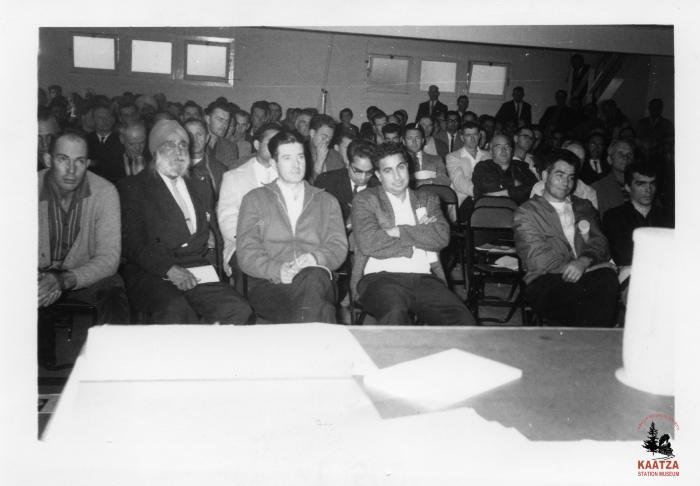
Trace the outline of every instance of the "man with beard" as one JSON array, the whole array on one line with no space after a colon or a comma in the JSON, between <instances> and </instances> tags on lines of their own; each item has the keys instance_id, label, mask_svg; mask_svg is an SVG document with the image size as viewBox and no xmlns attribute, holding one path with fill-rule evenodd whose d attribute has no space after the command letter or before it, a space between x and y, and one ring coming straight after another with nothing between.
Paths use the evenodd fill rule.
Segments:
<instances>
[{"instance_id":1,"label":"man with beard","mask_svg":"<svg viewBox=\"0 0 700 486\"><path fill-rule=\"evenodd\" d=\"M165 323L194 324L202 322L244 324L251 318L251 310L246 301L228 284L220 282L214 268L217 262L216 252L209 243L212 236L219 238L211 193L205 183L194 177L188 177L190 162L188 134L180 124L171 120L162 120L155 125L149 134L149 149L155 159L152 167L122 181L120 185L124 239L124 277L130 302L135 310L145 313L149 323Z\"/></svg>"}]
</instances>

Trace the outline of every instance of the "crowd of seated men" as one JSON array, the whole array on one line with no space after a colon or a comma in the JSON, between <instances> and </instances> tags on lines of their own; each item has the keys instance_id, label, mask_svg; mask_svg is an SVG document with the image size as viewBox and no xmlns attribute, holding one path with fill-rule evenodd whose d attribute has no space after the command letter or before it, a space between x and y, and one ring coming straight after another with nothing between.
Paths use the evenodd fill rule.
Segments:
<instances>
[{"instance_id":1,"label":"crowd of seated men","mask_svg":"<svg viewBox=\"0 0 700 486\"><path fill-rule=\"evenodd\" d=\"M520 86L494 116L469 111L469 98L461 95L454 110L439 101L439 88L431 86L413 121L403 108L389 113L373 105L367 109L367 121L359 127L352 123L353 111L344 107L337 120L312 108L287 108L276 102L255 101L248 112L221 96L204 108L192 101L174 102L164 96L129 93L110 97L90 91L65 97L58 85L39 92L38 125L39 243L38 306L43 309L66 297L95 305L99 323L172 323L337 322L339 302L356 301L380 323L471 324L475 321L466 305L446 285L438 253L449 244L450 220L466 221L476 200L483 196L509 197L519 205L514 216L514 241L525 272L527 300L541 317L566 325L609 326L617 323L621 284L629 278L632 255L632 231L641 226L674 226L673 124L662 116L662 100L649 102L649 115L633 125L610 100L583 106L560 89L537 125L532 125L532 111ZM417 189L426 184L449 185L458 197L458 210L445 214L436 195ZM350 275L348 289L338 289L338 272Z\"/></svg>"}]
</instances>

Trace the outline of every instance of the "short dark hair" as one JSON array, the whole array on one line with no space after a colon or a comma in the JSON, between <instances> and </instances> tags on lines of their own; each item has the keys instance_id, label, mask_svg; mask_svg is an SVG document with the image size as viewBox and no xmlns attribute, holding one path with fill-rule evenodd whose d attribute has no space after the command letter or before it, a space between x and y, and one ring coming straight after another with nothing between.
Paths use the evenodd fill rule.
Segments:
<instances>
[{"instance_id":1,"label":"short dark hair","mask_svg":"<svg viewBox=\"0 0 700 486\"><path fill-rule=\"evenodd\" d=\"M69 128L59 133L59 134L52 138L49 148L49 152L53 157L59 139L68 138L81 140L85 145L86 151L87 154L88 146L88 140L86 134L82 130Z\"/></svg>"},{"instance_id":2,"label":"short dark hair","mask_svg":"<svg viewBox=\"0 0 700 486\"><path fill-rule=\"evenodd\" d=\"M458 102L461 99L465 99L469 100L469 97L466 95L460 95L457 99Z\"/></svg>"},{"instance_id":3,"label":"short dark hair","mask_svg":"<svg viewBox=\"0 0 700 486\"><path fill-rule=\"evenodd\" d=\"M518 128L515 133L517 135L522 134L520 133L524 130L528 130L534 133L534 129L532 125L525 125L523 126Z\"/></svg>"},{"instance_id":4,"label":"short dark hair","mask_svg":"<svg viewBox=\"0 0 700 486\"><path fill-rule=\"evenodd\" d=\"M376 119L384 117L386 118L387 116L385 112L381 110L378 110L374 112L374 113L371 117L371 121L372 125L374 125Z\"/></svg>"},{"instance_id":5,"label":"short dark hair","mask_svg":"<svg viewBox=\"0 0 700 486\"><path fill-rule=\"evenodd\" d=\"M461 130L468 129L479 129L479 125L475 122L469 121L467 121L463 123L461 127Z\"/></svg>"},{"instance_id":6,"label":"short dark hair","mask_svg":"<svg viewBox=\"0 0 700 486\"><path fill-rule=\"evenodd\" d=\"M349 114L351 118L354 116L353 111L349 108L345 107L347 108L344 108L340 111L339 116L342 118L343 113L349 113Z\"/></svg>"},{"instance_id":7,"label":"short dark hair","mask_svg":"<svg viewBox=\"0 0 700 486\"><path fill-rule=\"evenodd\" d=\"M262 142L266 132L271 130L275 130L279 131L283 130L283 126L278 122L266 122L256 130L253 136L254 140L259 141L257 142Z\"/></svg>"},{"instance_id":8,"label":"short dark hair","mask_svg":"<svg viewBox=\"0 0 700 486\"><path fill-rule=\"evenodd\" d=\"M459 122L460 121L461 123L461 117L458 111L454 110L449 110L445 112L445 115L446 119L451 115L456 116Z\"/></svg>"},{"instance_id":9,"label":"short dark hair","mask_svg":"<svg viewBox=\"0 0 700 486\"><path fill-rule=\"evenodd\" d=\"M400 125L399 125L395 123L388 123L382 127L382 134L386 136L387 134L391 133L395 133L401 136L402 129L401 129Z\"/></svg>"},{"instance_id":10,"label":"short dark hair","mask_svg":"<svg viewBox=\"0 0 700 486\"><path fill-rule=\"evenodd\" d=\"M655 167L651 164L647 162L639 161L630 163L625 169L624 174L624 180L625 184L629 185L632 181L635 173L640 175L657 178L657 171Z\"/></svg>"},{"instance_id":11,"label":"short dark hair","mask_svg":"<svg viewBox=\"0 0 700 486\"><path fill-rule=\"evenodd\" d=\"M315 131L319 130L323 126L328 126L331 130L335 130L337 123L331 116L324 114L317 114L312 117L309 125L309 129Z\"/></svg>"},{"instance_id":12,"label":"short dark hair","mask_svg":"<svg viewBox=\"0 0 700 486\"><path fill-rule=\"evenodd\" d=\"M380 161L389 156L400 154L406 164L410 159L403 145L391 143L383 143L376 146L374 153L371 159L374 170L380 170Z\"/></svg>"},{"instance_id":13,"label":"short dark hair","mask_svg":"<svg viewBox=\"0 0 700 486\"><path fill-rule=\"evenodd\" d=\"M577 156L572 152L562 149L557 149L544 156L542 163L542 170L550 171L558 161L563 161L574 167L576 173L578 173L580 166L580 162Z\"/></svg>"},{"instance_id":14,"label":"short dark hair","mask_svg":"<svg viewBox=\"0 0 700 486\"><path fill-rule=\"evenodd\" d=\"M336 126L332 141L331 142L331 146L341 143L343 138L347 138L351 140L357 139L357 135L355 131L339 122Z\"/></svg>"},{"instance_id":15,"label":"short dark hair","mask_svg":"<svg viewBox=\"0 0 700 486\"><path fill-rule=\"evenodd\" d=\"M312 117L318 114L318 110L315 108L307 107L300 110L299 115L307 115L311 117Z\"/></svg>"},{"instance_id":16,"label":"short dark hair","mask_svg":"<svg viewBox=\"0 0 700 486\"><path fill-rule=\"evenodd\" d=\"M376 152L376 144L370 141L362 139L356 139L351 142L347 148L346 154L349 162L353 161L354 157L368 158L374 164L373 160L375 156Z\"/></svg>"},{"instance_id":17,"label":"short dark hair","mask_svg":"<svg viewBox=\"0 0 700 486\"><path fill-rule=\"evenodd\" d=\"M283 129L273 137L270 140L268 144L268 148L272 157L272 158L276 159L278 154L278 150L281 145L298 143L303 145L303 139L299 133L295 131L292 131L287 129Z\"/></svg>"},{"instance_id":18,"label":"short dark hair","mask_svg":"<svg viewBox=\"0 0 700 486\"><path fill-rule=\"evenodd\" d=\"M517 86L513 88L513 91L520 91L524 93L524 88L521 86Z\"/></svg>"},{"instance_id":19,"label":"short dark hair","mask_svg":"<svg viewBox=\"0 0 700 486\"><path fill-rule=\"evenodd\" d=\"M422 126L417 122L413 123L411 123L405 126L402 136L403 137L405 138L407 132L411 130L418 131L421 133L422 138L426 139L425 138L425 132ZM424 118L426 117L420 117L422 118L420 119Z\"/></svg>"},{"instance_id":20,"label":"short dark hair","mask_svg":"<svg viewBox=\"0 0 700 486\"><path fill-rule=\"evenodd\" d=\"M198 112L200 117L204 115L203 114L201 106L192 100L187 100L183 107L183 113L186 108L190 107L194 107Z\"/></svg>"},{"instance_id":21,"label":"short dark hair","mask_svg":"<svg viewBox=\"0 0 700 486\"><path fill-rule=\"evenodd\" d=\"M255 109L259 109L263 110L266 114L267 115L269 115L270 110L268 102L263 100L259 100L254 102L251 106L250 113L252 114Z\"/></svg>"},{"instance_id":22,"label":"short dark hair","mask_svg":"<svg viewBox=\"0 0 700 486\"><path fill-rule=\"evenodd\" d=\"M211 115L215 109L219 109L226 112L231 116L232 115L231 108L229 104L226 100L221 97L216 100L212 102L206 107L205 112L206 115Z\"/></svg>"}]
</instances>

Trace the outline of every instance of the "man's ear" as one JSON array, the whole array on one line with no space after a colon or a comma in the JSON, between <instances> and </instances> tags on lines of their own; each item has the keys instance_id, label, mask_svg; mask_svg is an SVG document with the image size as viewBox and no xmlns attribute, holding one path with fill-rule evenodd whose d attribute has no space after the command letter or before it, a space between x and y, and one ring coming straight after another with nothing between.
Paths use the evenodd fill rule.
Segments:
<instances>
[{"instance_id":1,"label":"man's ear","mask_svg":"<svg viewBox=\"0 0 700 486\"><path fill-rule=\"evenodd\" d=\"M310 129L309 132L310 137L313 138L315 136L316 132L316 130L312 129Z\"/></svg>"},{"instance_id":2,"label":"man's ear","mask_svg":"<svg viewBox=\"0 0 700 486\"><path fill-rule=\"evenodd\" d=\"M256 152L258 152L260 149L260 142L258 140L254 140L253 142L253 146Z\"/></svg>"},{"instance_id":3,"label":"man's ear","mask_svg":"<svg viewBox=\"0 0 700 486\"><path fill-rule=\"evenodd\" d=\"M48 153L43 153L42 156L42 161L44 165L46 168L50 168L51 166L51 161L52 159L50 154Z\"/></svg>"},{"instance_id":4,"label":"man's ear","mask_svg":"<svg viewBox=\"0 0 700 486\"><path fill-rule=\"evenodd\" d=\"M541 176L540 179L541 181L545 181L547 179L548 175L548 171L549 170L545 169L541 172Z\"/></svg>"}]
</instances>

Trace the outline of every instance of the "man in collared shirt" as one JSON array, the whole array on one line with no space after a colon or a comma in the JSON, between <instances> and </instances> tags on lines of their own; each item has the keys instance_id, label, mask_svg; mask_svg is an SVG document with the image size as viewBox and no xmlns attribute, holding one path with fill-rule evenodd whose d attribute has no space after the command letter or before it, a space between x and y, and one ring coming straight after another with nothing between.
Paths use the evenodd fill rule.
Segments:
<instances>
[{"instance_id":1,"label":"man in collared shirt","mask_svg":"<svg viewBox=\"0 0 700 486\"><path fill-rule=\"evenodd\" d=\"M63 297L96 305L98 323L129 323L129 308L122 280L116 273L121 251L119 200L117 192L111 183L87 170L89 162L86 137L82 134L69 132L59 136L52 144L51 157L46 163L47 168L39 172L39 250L38 307L47 307ZM39 340L41 350L53 353L53 330L50 322L39 321Z\"/></svg>"},{"instance_id":2,"label":"man in collared shirt","mask_svg":"<svg viewBox=\"0 0 700 486\"><path fill-rule=\"evenodd\" d=\"M156 122L149 135L149 149L155 158L152 166L133 177L123 179L120 183L124 229L125 255L126 261L123 272L130 301L133 307L147 316L148 322L190 324L205 322L209 323L244 324L251 318L252 312L246 301L227 283L220 282L215 269L218 263L217 250L210 248L210 239L218 240L219 236L210 189L199 178L187 176L190 163L188 134L180 124L170 119Z\"/></svg>"},{"instance_id":3,"label":"man in collared shirt","mask_svg":"<svg viewBox=\"0 0 700 486\"><path fill-rule=\"evenodd\" d=\"M334 197L322 190L308 184L304 179L306 164L302 139L297 133L283 130L269 140L269 150L277 165L278 177L274 182L252 190L242 199L236 234L237 259L241 269L248 277L248 297L257 314L267 320L277 323L306 322L336 322L336 285L332 274L346 259L348 247L340 209Z\"/></svg>"},{"instance_id":4,"label":"man in collared shirt","mask_svg":"<svg viewBox=\"0 0 700 486\"><path fill-rule=\"evenodd\" d=\"M634 147L629 141L622 139L612 140L607 152L608 161L611 169L609 173L592 184L597 193L600 216L604 215L607 210L621 205L629 200L629 194L625 188L624 176L625 168L634 161Z\"/></svg>"},{"instance_id":5,"label":"man in collared shirt","mask_svg":"<svg viewBox=\"0 0 700 486\"><path fill-rule=\"evenodd\" d=\"M404 148L388 142L379 146L372 160L380 185L361 192L354 198L352 211L353 233L356 244L351 286L364 309L382 324L410 324L410 313L416 314L419 319L429 324L461 325L474 323L473 317L458 297L447 288L437 253L449 243L449 226L443 215L438 197L433 194L409 189L409 167Z\"/></svg>"},{"instance_id":6,"label":"man in collared shirt","mask_svg":"<svg viewBox=\"0 0 700 486\"><path fill-rule=\"evenodd\" d=\"M225 138L231 118L231 109L228 103L222 100L216 100L208 105L205 111L205 119L209 133L209 139L207 145L209 149L218 160L229 169L235 168L238 164L239 156L237 145L229 140Z\"/></svg>"},{"instance_id":7,"label":"man in collared shirt","mask_svg":"<svg viewBox=\"0 0 700 486\"><path fill-rule=\"evenodd\" d=\"M461 134L464 141L464 146L460 149L448 154L446 160L446 168L451 181L450 185L456 192L458 199L457 219L462 222L469 213L472 206L471 204L463 205L468 198L474 198L472 176L474 169L479 162L483 160L487 160L491 157L488 152L479 148L478 144L479 140L479 126L474 122L465 122L462 127Z\"/></svg>"},{"instance_id":8,"label":"man in collared shirt","mask_svg":"<svg viewBox=\"0 0 700 486\"><path fill-rule=\"evenodd\" d=\"M247 162L223 175L219 200L217 206L217 215L224 242L223 262L228 275L233 275L237 285L241 280L234 254L236 250L236 235L239 213L242 199L249 192L254 189L273 182L278 176L275 160L271 156L268 146L269 140L277 134L283 127L277 123L267 123L256 132L253 143L257 152Z\"/></svg>"},{"instance_id":9,"label":"man in collared shirt","mask_svg":"<svg viewBox=\"0 0 700 486\"><path fill-rule=\"evenodd\" d=\"M374 172L371 160L375 150L375 144L366 140L355 140L347 147L347 156L350 161L348 168L339 169L321 174L315 182L315 186L324 189L336 198L340 204L342 214L347 230L351 230L350 213L354 196L367 188L378 184Z\"/></svg>"},{"instance_id":10,"label":"man in collared shirt","mask_svg":"<svg viewBox=\"0 0 700 486\"><path fill-rule=\"evenodd\" d=\"M617 312L618 284L616 275L608 261L610 257L607 240L600 229L597 214L590 202L571 195L575 182L575 174L578 160L572 152L559 150L547 156L543 173L545 188L543 196L536 195L518 208L514 216L514 233L517 252L525 268L526 296L535 310L541 317L555 320L563 325L594 326L608 326L614 324Z\"/></svg>"},{"instance_id":11,"label":"man in collared shirt","mask_svg":"<svg viewBox=\"0 0 700 486\"><path fill-rule=\"evenodd\" d=\"M190 172L196 177L205 182L212 192L212 199L216 202L218 198L223 176L227 169L222 163L215 158L211 151L206 150L207 132L207 128L203 121L196 119L190 119L184 123L184 128L188 132L190 139L191 163Z\"/></svg>"},{"instance_id":12,"label":"man in collared shirt","mask_svg":"<svg viewBox=\"0 0 700 486\"><path fill-rule=\"evenodd\" d=\"M429 154L424 150L425 142L425 135L423 129L419 123L410 124L404 129L403 142L412 160L411 175L417 186L424 184L430 184L449 185L450 181L443 159L439 156Z\"/></svg>"}]
</instances>

